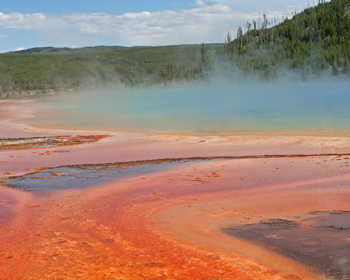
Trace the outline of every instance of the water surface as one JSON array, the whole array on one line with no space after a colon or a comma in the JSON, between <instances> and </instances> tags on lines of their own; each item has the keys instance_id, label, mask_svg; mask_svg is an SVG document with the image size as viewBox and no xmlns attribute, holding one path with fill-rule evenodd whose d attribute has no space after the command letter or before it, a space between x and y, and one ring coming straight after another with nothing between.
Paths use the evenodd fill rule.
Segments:
<instances>
[{"instance_id":1,"label":"water surface","mask_svg":"<svg viewBox=\"0 0 350 280\"><path fill-rule=\"evenodd\" d=\"M224 231L230 235L246 239L257 244L268 248L311 267L315 268L322 273L329 279L337 279L341 280L350 279L350 211L317 211L315 212L305 213L305 215L286 219L271 219L263 220L258 223L242 225L235 225L227 227Z\"/></svg>"},{"instance_id":2,"label":"water surface","mask_svg":"<svg viewBox=\"0 0 350 280\"><path fill-rule=\"evenodd\" d=\"M186 86L139 89L116 88L112 89L98 89L78 94L72 93L49 99L40 104L39 108L45 116L31 120L34 125L80 129L140 130L144 130L177 133L233 133L272 132L310 134L350 134L350 112L348 108L350 101L349 82L279 83L262 83L250 82L246 80L245 84L235 83L212 83L199 86Z\"/></svg>"}]
</instances>

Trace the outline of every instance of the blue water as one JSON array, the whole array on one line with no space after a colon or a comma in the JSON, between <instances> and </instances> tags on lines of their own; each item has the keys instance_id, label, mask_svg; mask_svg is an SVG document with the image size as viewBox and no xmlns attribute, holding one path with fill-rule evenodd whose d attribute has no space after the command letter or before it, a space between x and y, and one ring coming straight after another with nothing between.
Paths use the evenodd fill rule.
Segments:
<instances>
[{"instance_id":1,"label":"blue water","mask_svg":"<svg viewBox=\"0 0 350 280\"><path fill-rule=\"evenodd\" d=\"M144 175L155 172L158 172L170 169L175 166L179 166L186 163L184 162L162 162L164 163L153 164L155 163L142 164L134 166L127 166L123 168L119 167L118 164L107 166L94 165L84 166L75 166L51 168L44 168L40 170L40 172L16 176L0 180L0 182L11 188L17 188L22 190L40 193L45 192L49 193L66 189L83 188L94 186L98 184L119 180L135 176Z\"/></svg>"},{"instance_id":2,"label":"blue water","mask_svg":"<svg viewBox=\"0 0 350 280\"><path fill-rule=\"evenodd\" d=\"M349 82L345 82L281 83L261 83L245 81L245 84L235 83L215 83L201 85L140 89L98 89L78 94L66 94L47 101L41 105L41 109L45 110L46 116L43 120L38 120L37 125L58 125L64 127L80 129L100 129L145 130L179 133L211 133L278 132L327 133L341 133L348 134L350 130L350 97Z\"/></svg>"}]
</instances>

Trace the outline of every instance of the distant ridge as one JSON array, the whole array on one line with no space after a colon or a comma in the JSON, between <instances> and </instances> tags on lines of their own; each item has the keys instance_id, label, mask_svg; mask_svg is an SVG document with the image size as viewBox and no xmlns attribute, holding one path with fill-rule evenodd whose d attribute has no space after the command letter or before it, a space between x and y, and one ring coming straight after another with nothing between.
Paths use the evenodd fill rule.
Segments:
<instances>
[{"instance_id":1,"label":"distant ridge","mask_svg":"<svg viewBox=\"0 0 350 280\"><path fill-rule=\"evenodd\" d=\"M197 46L201 46L198 44L182 44L178 45L158 46L134 46L130 47L122 46L87 46L79 48L59 47L36 47L23 50L15 51L8 52L8 53L17 54L40 54L61 53L68 53L91 52L98 52L118 50L125 49L138 49L145 48L143 49L152 48L162 48L175 47ZM222 45L219 43L206 44L209 45L217 46Z\"/></svg>"},{"instance_id":2,"label":"distant ridge","mask_svg":"<svg viewBox=\"0 0 350 280\"><path fill-rule=\"evenodd\" d=\"M195 44L189 45L158 46L154 47L140 46L129 47L115 46L103 46L75 48L38 47L4 54L0 54L0 98L25 95L34 95L64 91L73 91L83 87L100 86L112 83L130 86L145 86L157 84L188 82L194 81L204 76L206 71L203 62L205 52L205 58L214 57L217 49L221 44L209 44L204 46Z\"/></svg>"},{"instance_id":3,"label":"distant ridge","mask_svg":"<svg viewBox=\"0 0 350 280\"><path fill-rule=\"evenodd\" d=\"M61 52L69 50L72 50L69 48L63 48L45 47L37 47L35 48L31 48L29 49L16 51L10 52L8 53L26 54L44 53L54 53Z\"/></svg>"},{"instance_id":4,"label":"distant ridge","mask_svg":"<svg viewBox=\"0 0 350 280\"><path fill-rule=\"evenodd\" d=\"M37 54L64 53L68 53L72 52L72 53L76 52L93 51L109 51L118 49L127 48L128 47L116 46L91 46L87 47L77 48L61 47L63 48L55 47L39 47L31 48L24 50L15 51L9 52L7 53L20 54Z\"/></svg>"}]
</instances>

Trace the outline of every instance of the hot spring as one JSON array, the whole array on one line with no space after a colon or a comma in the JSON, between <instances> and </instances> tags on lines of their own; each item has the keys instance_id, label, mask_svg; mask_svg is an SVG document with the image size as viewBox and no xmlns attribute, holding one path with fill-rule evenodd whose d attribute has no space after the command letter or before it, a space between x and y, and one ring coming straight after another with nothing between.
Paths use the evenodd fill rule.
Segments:
<instances>
[{"instance_id":1,"label":"hot spring","mask_svg":"<svg viewBox=\"0 0 350 280\"><path fill-rule=\"evenodd\" d=\"M249 82L241 83L224 83L180 86L137 89L111 87L103 89L97 89L76 93L58 95L52 98L48 98L38 104L39 113L45 117L33 118L32 124L41 127L59 127L73 129L152 131L152 132L171 133L221 134L232 133L275 133L310 134L350 134L350 94L348 82L333 82L265 83Z\"/></svg>"}]
</instances>

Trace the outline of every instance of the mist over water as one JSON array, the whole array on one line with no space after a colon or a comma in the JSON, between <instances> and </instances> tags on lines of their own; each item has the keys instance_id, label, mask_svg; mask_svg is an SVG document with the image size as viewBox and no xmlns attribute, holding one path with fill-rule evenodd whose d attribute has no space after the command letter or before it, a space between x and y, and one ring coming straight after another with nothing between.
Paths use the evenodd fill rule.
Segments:
<instances>
[{"instance_id":1,"label":"mist over water","mask_svg":"<svg viewBox=\"0 0 350 280\"><path fill-rule=\"evenodd\" d=\"M82 92L78 94L66 94L57 96L42 103L40 109L45 113L45 117L34 121L36 125L81 129L136 130L155 131L165 133L199 133L214 134L226 133L277 132L303 133L350 134L350 98L349 83L344 81L332 82L302 82L272 83L250 81L246 79L244 83L238 83L218 82L199 85L189 85L140 89L121 88L113 87Z\"/></svg>"}]
</instances>

